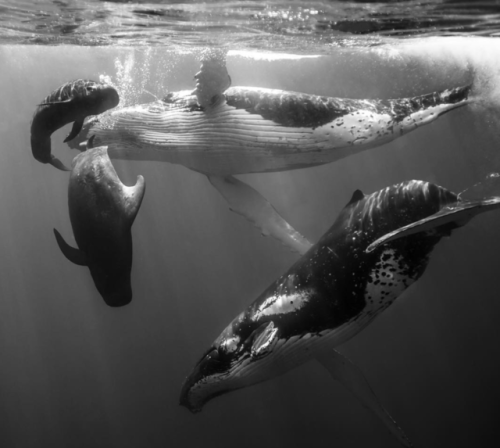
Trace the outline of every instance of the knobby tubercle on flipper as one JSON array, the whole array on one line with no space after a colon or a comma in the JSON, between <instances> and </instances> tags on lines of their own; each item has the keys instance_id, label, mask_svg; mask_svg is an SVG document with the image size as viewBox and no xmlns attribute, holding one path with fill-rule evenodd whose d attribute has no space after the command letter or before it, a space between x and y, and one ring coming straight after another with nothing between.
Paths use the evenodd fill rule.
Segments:
<instances>
[{"instance_id":1,"label":"knobby tubercle on flipper","mask_svg":"<svg viewBox=\"0 0 500 448\"><path fill-rule=\"evenodd\" d=\"M31 147L34 158L42 163L48 163L63 171L71 171L61 161L51 154L51 136L53 132L69 123L73 122L73 128L63 142L67 142L74 139L80 132L86 117L100 114L119 105L119 95L115 88L107 84L89 80L79 79L64 84L49 95L37 106L31 125Z\"/></svg>"}]
</instances>

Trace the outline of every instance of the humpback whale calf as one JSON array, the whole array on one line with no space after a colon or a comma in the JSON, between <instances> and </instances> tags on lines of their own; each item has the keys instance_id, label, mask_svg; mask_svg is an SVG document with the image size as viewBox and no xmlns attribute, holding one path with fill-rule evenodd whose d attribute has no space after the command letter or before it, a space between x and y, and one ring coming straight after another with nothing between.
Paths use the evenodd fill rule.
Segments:
<instances>
[{"instance_id":1,"label":"humpback whale calf","mask_svg":"<svg viewBox=\"0 0 500 448\"><path fill-rule=\"evenodd\" d=\"M87 116L99 114L118 105L119 101L119 96L116 90L109 85L89 80L78 79L63 85L46 97L37 107L31 125L31 147L34 158L42 163L48 163L61 170L70 171L60 160L51 154L51 134L68 123L74 122L71 132L63 142L70 141L78 135L82 128L84 120Z\"/></svg>"},{"instance_id":2,"label":"humpback whale calf","mask_svg":"<svg viewBox=\"0 0 500 448\"><path fill-rule=\"evenodd\" d=\"M412 446L403 432L381 405L360 370L333 348L359 333L425 272L431 253L436 244L455 229L464 225L475 215L500 207L500 197L474 201L465 201L455 194L434 184L421 181L406 181L366 196L358 189L331 227L310 250L287 271L259 295L257 299L232 321L206 351L183 384L180 404L197 413L209 401L217 396L273 378L311 359L316 359L342 384L383 421L403 445Z\"/></svg>"},{"instance_id":3,"label":"humpback whale calf","mask_svg":"<svg viewBox=\"0 0 500 448\"><path fill-rule=\"evenodd\" d=\"M445 113L470 103L471 84L410 98L390 99L343 99L272 89L252 87L231 87L231 81L226 68L225 55L212 50L202 58L201 70L195 77L197 81L195 91L170 92L163 100L114 110L95 118L86 129L88 137L95 135L96 145L108 145L110 158L163 161L181 165L204 174L230 205L231 210L244 216L259 228L263 234L273 236L297 252L304 254L312 244L291 226L259 192L233 176L237 174L283 171L326 164L374 147L380 146L433 121Z\"/></svg>"},{"instance_id":4,"label":"humpback whale calf","mask_svg":"<svg viewBox=\"0 0 500 448\"><path fill-rule=\"evenodd\" d=\"M145 182L143 176L138 176L136 186L128 187L122 184L108 156L106 147L96 147L83 152L75 157L69 181L68 196L70 219L78 249L69 246L55 228L54 231L57 242L66 258L77 265L88 266L96 287L107 305L114 307L126 305L132 300L132 294L130 274L132 263L132 243L131 228L139 209L145 193Z\"/></svg>"}]
</instances>

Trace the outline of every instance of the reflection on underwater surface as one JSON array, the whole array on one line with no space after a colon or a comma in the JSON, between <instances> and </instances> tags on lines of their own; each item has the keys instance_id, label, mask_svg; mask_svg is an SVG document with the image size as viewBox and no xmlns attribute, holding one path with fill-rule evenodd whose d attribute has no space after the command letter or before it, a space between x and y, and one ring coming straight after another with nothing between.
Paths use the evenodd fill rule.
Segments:
<instances>
[{"instance_id":1,"label":"reflection on underwater surface","mask_svg":"<svg viewBox=\"0 0 500 448\"><path fill-rule=\"evenodd\" d=\"M133 303L117 310L105 307L88 273L67 263L54 242L50 229L55 226L65 235L72 235L67 213L67 175L35 161L30 152L29 131L34 105L46 94L69 79L108 77L117 86L124 105L150 101L169 92L190 88L198 66L198 52L152 48L3 45L0 58L8 63L0 74L1 85L7 86L0 107L2 237L0 241L0 352L3 358L0 373L0 442L2 446L147 447L208 445L251 447L320 445L329 442L342 446L398 446L382 426L314 364L307 364L277 379L215 400L201 415L193 416L177 405L180 385L204 349L231 319L296 261L296 255L259 233L231 211L202 175L171 164L113 161L123 183L131 186L139 173L148 181L148 191L134 226ZM357 188L368 193L408 179L424 179L460 192L498 169L498 81L500 48L494 39L450 37L412 40L370 48L335 48L330 55L311 58L231 51L227 62L234 85L257 86L349 98L399 98L465 84L474 76L479 103L447 114L434 123L386 145L325 166L289 172L242 175L243 179L266 196L293 225L314 242L322 235ZM360 366L376 392L417 446L484 446L495 434L495 408L499 397L496 324L499 314L497 275L499 240L497 214L482 215L437 248L423 278L366 330L341 347L342 352ZM74 155L62 143L69 127L54 133L53 152L67 164Z\"/></svg>"},{"instance_id":2,"label":"reflection on underwater surface","mask_svg":"<svg viewBox=\"0 0 500 448\"><path fill-rule=\"evenodd\" d=\"M381 2L369 1L315 1L305 2L285 0L259 1L227 1L213 0L202 3L190 0L182 2L165 0L132 2L128 1L69 0L63 1L39 0L35 2L27 0L1 0L0 5L0 42L29 44L126 45L171 45L180 47L198 45L227 45L230 38L232 48L260 49L283 51L330 53L330 47L381 45L384 37L475 35L497 36L500 31L500 6L496 0L471 1L451 0L408 0Z\"/></svg>"}]
</instances>

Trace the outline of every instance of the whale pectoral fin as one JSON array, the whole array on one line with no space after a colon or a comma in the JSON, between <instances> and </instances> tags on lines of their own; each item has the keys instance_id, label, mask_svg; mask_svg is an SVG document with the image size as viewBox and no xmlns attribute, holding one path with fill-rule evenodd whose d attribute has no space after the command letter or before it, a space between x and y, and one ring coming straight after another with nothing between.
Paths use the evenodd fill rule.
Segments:
<instances>
[{"instance_id":1,"label":"whale pectoral fin","mask_svg":"<svg viewBox=\"0 0 500 448\"><path fill-rule=\"evenodd\" d=\"M365 407L371 411L383 421L386 426L402 445L408 447L412 447L413 445L402 430L379 401L365 377L360 369L336 350L331 349L323 352L316 355L316 359L320 362L335 380L339 382L353 394L361 403Z\"/></svg>"},{"instance_id":2,"label":"whale pectoral fin","mask_svg":"<svg viewBox=\"0 0 500 448\"><path fill-rule=\"evenodd\" d=\"M197 97L199 105L205 108L215 106L226 100L222 93L229 88L231 84L231 80L226 67L226 51L218 49L208 49L202 57L201 70L195 75L196 83L196 87L193 92Z\"/></svg>"},{"instance_id":3,"label":"whale pectoral fin","mask_svg":"<svg viewBox=\"0 0 500 448\"><path fill-rule=\"evenodd\" d=\"M302 255L313 245L285 221L268 201L263 196L250 186L232 176L223 177L219 176L209 175L208 178L211 183L227 201L231 210L243 216L260 229L263 235L271 235L293 250Z\"/></svg>"},{"instance_id":4,"label":"whale pectoral fin","mask_svg":"<svg viewBox=\"0 0 500 448\"><path fill-rule=\"evenodd\" d=\"M378 247L391 241L421 232L427 231L449 223L455 223L457 227L463 226L476 215L499 208L500 208L500 197L493 197L493 198L477 201L458 202L454 205L447 206L436 213L432 215L391 232L378 239L369 245L366 250L367 253L371 252Z\"/></svg>"},{"instance_id":5,"label":"whale pectoral fin","mask_svg":"<svg viewBox=\"0 0 500 448\"><path fill-rule=\"evenodd\" d=\"M67 244L59 232L55 229L53 229L58 245L60 249L66 258L73 263L80 266L88 266L86 259L85 254L78 249L72 247Z\"/></svg>"},{"instance_id":6,"label":"whale pectoral fin","mask_svg":"<svg viewBox=\"0 0 500 448\"><path fill-rule=\"evenodd\" d=\"M76 120L73 124L72 129L69 135L65 138L64 143L74 139L80 132L83 126L84 120L83 118L79 120Z\"/></svg>"},{"instance_id":7,"label":"whale pectoral fin","mask_svg":"<svg viewBox=\"0 0 500 448\"><path fill-rule=\"evenodd\" d=\"M71 171L71 169L70 169L64 165L61 161L52 155L51 154L51 159L49 162L49 164L62 171Z\"/></svg>"}]
</instances>

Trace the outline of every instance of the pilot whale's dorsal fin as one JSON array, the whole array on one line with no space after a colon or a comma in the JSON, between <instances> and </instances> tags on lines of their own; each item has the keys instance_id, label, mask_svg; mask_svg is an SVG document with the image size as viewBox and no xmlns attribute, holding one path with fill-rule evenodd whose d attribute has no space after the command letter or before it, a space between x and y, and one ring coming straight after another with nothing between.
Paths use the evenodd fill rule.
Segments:
<instances>
[{"instance_id":1,"label":"pilot whale's dorsal fin","mask_svg":"<svg viewBox=\"0 0 500 448\"><path fill-rule=\"evenodd\" d=\"M136 183L134 186L129 187L122 184L122 187L124 194L127 198L126 205L125 203L124 211L129 220L130 225L132 225L136 217L143 200L145 192L145 181L143 175L138 175Z\"/></svg>"},{"instance_id":2,"label":"pilot whale's dorsal fin","mask_svg":"<svg viewBox=\"0 0 500 448\"><path fill-rule=\"evenodd\" d=\"M349 206L354 204L358 202L363 199L365 197L362 191L358 189L356 190L355 190L350 200L346 205L345 207L349 207Z\"/></svg>"},{"instance_id":3,"label":"pilot whale's dorsal fin","mask_svg":"<svg viewBox=\"0 0 500 448\"><path fill-rule=\"evenodd\" d=\"M199 106L206 108L214 107L219 104L225 101L223 92L229 88L231 84L231 79L228 73L226 65L226 51L218 49L209 49L204 52L201 61L201 70L194 76L196 80L196 87L193 93L197 98Z\"/></svg>"},{"instance_id":4,"label":"pilot whale's dorsal fin","mask_svg":"<svg viewBox=\"0 0 500 448\"><path fill-rule=\"evenodd\" d=\"M87 262L86 257L84 253L78 249L72 247L67 244L60 233L55 229L53 229L58 245L60 249L66 258L73 263L80 266L88 266Z\"/></svg>"},{"instance_id":5,"label":"pilot whale's dorsal fin","mask_svg":"<svg viewBox=\"0 0 500 448\"><path fill-rule=\"evenodd\" d=\"M427 231L449 223L455 223L457 227L463 226L471 219L478 214L500 208L500 197L495 197L478 201L458 202L445 207L438 212L423 219L397 229L381 237L369 245L366 250L367 253L371 252L378 247L391 241L421 232Z\"/></svg>"}]
</instances>

